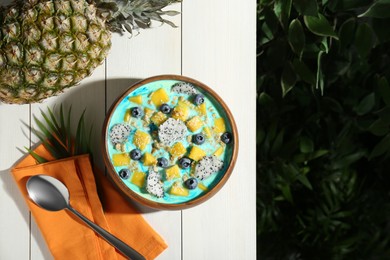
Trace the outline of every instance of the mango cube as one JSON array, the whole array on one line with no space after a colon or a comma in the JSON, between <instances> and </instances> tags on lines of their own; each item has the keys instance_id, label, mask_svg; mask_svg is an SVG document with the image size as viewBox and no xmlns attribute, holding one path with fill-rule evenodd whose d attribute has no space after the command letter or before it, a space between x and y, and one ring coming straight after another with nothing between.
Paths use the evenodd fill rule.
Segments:
<instances>
[{"instance_id":1,"label":"mango cube","mask_svg":"<svg viewBox=\"0 0 390 260\"><path fill-rule=\"evenodd\" d=\"M196 109L201 116L205 116L207 112L206 109L206 105L207 104L203 103L202 104L196 107Z\"/></svg>"},{"instance_id":2,"label":"mango cube","mask_svg":"<svg viewBox=\"0 0 390 260\"><path fill-rule=\"evenodd\" d=\"M180 181L176 181L171 187L169 193L173 195L180 196L188 196L189 194L189 193L188 189L184 188L180 183Z\"/></svg>"},{"instance_id":3,"label":"mango cube","mask_svg":"<svg viewBox=\"0 0 390 260\"><path fill-rule=\"evenodd\" d=\"M169 180L176 178L180 178L180 168L177 166L179 165L175 165L171 167L167 169L166 168L165 174L166 172L166 179Z\"/></svg>"},{"instance_id":4,"label":"mango cube","mask_svg":"<svg viewBox=\"0 0 390 260\"><path fill-rule=\"evenodd\" d=\"M133 140L134 145L141 150L144 150L149 143L150 143L151 139L150 135L147 133L143 132L139 130L137 130L134 135Z\"/></svg>"},{"instance_id":5,"label":"mango cube","mask_svg":"<svg viewBox=\"0 0 390 260\"><path fill-rule=\"evenodd\" d=\"M120 153L118 154L113 154L112 158L112 162L114 166L125 166L130 164L130 157L128 153Z\"/></svg>"},{"instance_id":6,"label":"mango cube","mask_svg":"<svg viewBox=\"0 0 390 260\"><path fill-rule=\"evenodd\" d=\"M154 114L151 118L151 120L154 124L158 126L164 122L165 122L167 118L166 114L165 114L160 111L158 111L158 112Z\"/></svg>"},{"instance_id":7,"label":"mango cube","mask_svg":"<svg viewBox=\"0 0 390 260\"><path fill-rule=\"evenodd\" d=\"M214 153L213 155L218 156L222 155L222 154L224 150L224 148L223 147L219 147Z\"/></svg>"},{"instance_id":8,"label":"mango cube","mask_svg":"<svg viewBox=\"0 0 390 260\"><path fill-rule=\"evenodd\" d=\"M143 164L146 166L153 166L157 163L157 159L150 153L147 152L143 155L142 160Z\"/></svg>"},{"instance_id":9,"label":"mango cube","mask_svg":"<svg viewBox=\"0 0 390 260\"><path fill-rule=\"evenodd\" d=\"M131 182L141 188L144 186L146 174L142 172L137 171L133 173L131 180Z\"/></svg>"},{"instance_id":10,"label":"mango cube","mask_svg":"<svg viewBox=\"0 0 390 260\"><path fill-rule=\"evenodd\" d=\"M226 128L224 119L222 118L216 118L214 121L214 128L215 132L219 133L223 133L226 132Z\"/></svg>"},{"instance_id":11,"label":"mango cube","mask_svg":"<svg viewBox=\"0 0 390 260\"><path fill-rule=\"evenodd\" d=\"M174 157L179 157L185 154L186 153L186 149L182 143L180 142L179 142L175 144L170 148L169 153L170 151L170 154Z\"/></svg>"},{"instance_id":12,"label":"mango cube","mask_svg":"<svg viewBox=\"0 0 390 260\"><path fill-rule=\"evenodd\" d=\"M204 191L207 191L208 189L203 183L199 182L198 184L198 188Z\"/></svg>"},{"instance_id":13,"label":"mango cube","mask_svg":"<svg viewBox=\"0 0 390 260\"><path fill-rule=\"evenodd\" d=\"M135 96L129 97L129 101L134 102L132 103L142 104L142 96L140 95Z\"/></svg>"},{"instance_id":14,"label":"mango cube","mask_svg":"<svg viewBox=\"0 0 390 260\"><path fill-rule=\"evenodd\" d=\"M197 131L197 130L203 126L203 122L200 118L199 116L196 116L194 117L188 121L187 122L186 124L189 129L193 132Z\"/></svg>"},{"instance_id":15,"label":"mango cube","mask_svg":"<svg viewBox=\"0 0 390 260\"><path fill-rule=\"evenodd\" d=\"M172 114L172 118L177 119L179 119L183 121L186 121L188 117L189 111L189 110L188 106L182 103L180 103L173 109Z\"/></svg>"},{"instance_id":16,"label":"mango cube","mask_svg":"<svg viewBox=\"0 0 390 260\"><path fill-rule=\"evenodd\" d=\"M127 122L129 122L131 118L131 112L129 108L125 113L124 117L124 121Z\"/></svg>"},{"instance_id":17,"label":"mango cube","mask_svg":"<svg viewBox=\"0 0 390 260\"><path fill-rule=\"evenodd\" d=\"M169 101L169 97L165 90L161 88L153 92L150 96L151 102L157 107L158 107L164 103L167 103Z\"/></svg>"},{"instance_id":18,"label":"mango cube","mask_svg":"<svg viewBox=\"0 0 390 260\"><path fill-rule=\"evenodd\" d=\"M196 161L200 160L201 159L205 156L206 156L206 155L205 151L200 148L196 146L192 146L190 153L188 157L193 160Z\"/></svg>"},{"instance_id":19,"label":"mango cube","mask_svg":"<svg viewBox=\"0 0 390 260\"><path fill-rule=\"evenodd\" d=\"M212 133L210 128L206 126L206 127L203 128L203 132L207 138L211 138L212 137Z\"/></svg>"}]
</instances>

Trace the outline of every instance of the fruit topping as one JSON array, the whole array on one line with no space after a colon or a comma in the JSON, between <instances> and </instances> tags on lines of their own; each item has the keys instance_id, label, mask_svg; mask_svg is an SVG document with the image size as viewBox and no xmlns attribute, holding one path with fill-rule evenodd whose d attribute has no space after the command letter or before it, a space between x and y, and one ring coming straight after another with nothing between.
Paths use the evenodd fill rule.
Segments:
<instances>
[{"instance_id":1,"label":"fruit topping","mask_svg":"<svg viewBox=\"0 0 390 260\"><path fill-rule=\"evenodd\" d=\"M226 132L222 134L221 137L221 141L226 144L228 144L232 142L233 138L232 134L230 132Z\"/></svg>"},{"instance_id":2,"label":"fruit topping","mask_svg":"<svg viewBox=\"0 0 390 260\"><path fill-rule=\"evenodd\" d=\"M150 143L151 139L150 135L147 133L143 132L139 130L137 130L134 135L133 140L134 145L140 149L141 151L145 149L148 144Z\"/></svg>"},{"instance_id":3,"label":"fruit topping","mask_svg":"<svg viewBox=\"0 0 390 260\"><path fill-rule=\"evenodd\" d=\"M146 174L143 172L137 171L133 173L131 180L131 182L141 188L144 186Z\"/></svg>"},{"instance_id":4,"label":"fruit topping","mask_svg":"<svg viewBox=\"0 0 390 260\"><path fill-rule=\"evenodd\" d=\"M146 189L148 193L155 196L159 198L161 198L164 196L163 183L159 180L161 180L161 175L151 167L150 166L146 182Z\"/></svg>"},{"instance_id":5,"label":"fruit topping","mask_svg":"<svg viewBox=\"0 0 390 260\"><path fill-rule=\"evenodd\" d=\"M157 161L157 159L150 153L146 152L143 157L142 160L143 164L146 166L152 166L156 165Z\"/></svg>"},{"instance_id":6,"label":"fruit topping","mask_svg":"<svg viewBox=\"0 0 390 260\"><path fill-rule=\"evenodd\" d=\"M206 109L206 103L202 103L202 104L196 107L196 109L201 116L205 116L207 112Z\"/></svg>"},{"instance_id":7,"label":"fruit topping","mask_svg":"<svg viewBox=\"0 0 390 260\"><path fill-rule=\"evenodd\" d=\"M188 117L189 113L189 108L186 104L182 103L178 103L178 105L173 109L172 114L172 118L177 119L179 119L183 121L186 121Z\"/></svg>"},{"instance_id":8,"label":"fruit topping","mask_svg":"<svg viewBox=\"0 0 390 260\"><path fill-rule=\"evenodd\" d=\"M165 114L169 114L171 111L171 107L167 104L165 103L161 105L159 109L160 109L161 112Z\"/></svg>"},{"instance_id":9,"label":"fruit topping","mask_svg":"<svg viewBox=\"0 0 390 260\"><path fill-rule=\"evenodd\" d=\"M157 160L157 166L163 168L169 167L168 166L169 164L168 159L167 159L163 157L159 158Z\"/></svg>"},{"instance_id":10,"label":"fruit topping","mask_svg":"<svg viewBox=\"0 0 390 260\"><path fill-rule=\"evenodd\" d=\"M187 150L186 149L182 143L181 142L177 142L179 143L175 143L169 150L169 153L174 157L179 157L185 154Z\"/></svg>"},{"instance_id":11,"label":"fruit topping","mask_svg":"<svg viewBox=\"0 0 390 260\"><path fill-rule=\"evenodd\" d=\"M169 101L169 97L165 90L162 88L159 89L155 91L150 95L150 99L153 104L157 107L161 106L163 104L168 102Z\"/></svg>"},{"instance_id":12,"label":"fruit topping","mask_svg":"<svg viewBox=\"0 0 390 260\"><path fill-rule=\"evenodd\" d=\"M130 164L130 158L128 154L129 153L121 153L117 154L113 154L112 159L113 165L116 166L125 166Z\"/></svg>"},{"instance_id":13,"label":"fruit topping","mask_svg":"<svg viewBox=\"0 0 390 260\"><path fill-rule=\"evenodd\" d=\"M184 183L185 185L188 189L192 189L191 190L196 188L198 184L198 182L196 178L191 178L187 179Z\"/></svg>"},{"instance_id":14,"label":"fruit topping","mask_svg":"<svg viewBox=\"0 0 390 260\"><path fill-rule=\"evenodd\" d=\"M176 181L171 187L169 191L169 192L171 195L182 196L187 196L189 195L189 191L181 185L180 181Z\"/></svg>"},{"instance_id":15,"label":"fruit topping","mask_svg":"<svg viewBox=\"0 0 390 260\"><path fill-rule=\"evenodd\" d=\"M114 145L116 144L125 142L130 134L130 129L131 131L130 125L123 123L118 123L120 124L115 124L111 129L109 135L110 140Z\"/></svg>"},{"instance_id":16,"label":"fruit topping","mask_svg":"<svg viewBox=\"0 0 390 260\"><path fill-rule=\"evenodd\" d=\"M135 118L141 118L144 114L144 112L142 108L140 107L133 107L131 110L131 115Z\"/></svg>"},{"instance_id":17,"label":"fruit topping","mask_svg":"<svg viewBox=\"0 0 390 260\"><path fill-rule=\"evenodd\" d=\"M199 106L200 105L204 103L205 99L204 100L204 95L200 94L196 94L194 97L193 101L195 105Z\"/></svg>"},{"instance_id":18,"label":"fruit topping","mask_svg":"<svg viewBox=\"0 0 390 260\"><path fill-rule=\"evenodd\" d=\"M203 126L203 122L200 118L199 116L194 116L196 117L191 118L186 124L189 129L193 132L197 131L199 129Z\"/></svg>"},{"instance_id":19,"label":"fruit topping","mask_svg":"<svg viewBox=\"0 0 390 260\"><path fill-rule=\"evenodd\" d=\"M186 157L182 157L179 161L178 163L180 168L185 169L189 168L191 165L191 161L190 159Z\"/></svg>"},{"instance_id":20,"label":"fruit topping","mask_svg":"<svg viewBox=\"0 0 390 260\"><path fill-rule=\"evenodd\" d=\"M123 179L128 179L130 175L130 170L126 168L124 168L119 171L119 176Z\"/></svg>"},{"instance_id":21,"label":"fruit topping","mask_svg":"<svg viewBox=\"0 0 390 260\"><path fill-rule=\"evenodd\" d=\"M222 154L224 150L224 148L223 147L219 147L214 153L213 155L218 156L222 155Z\"/></svg>"},{"instance_id":22,"label":"fruit topping","mask_svg":"<svg viewBox=\"0 0 390 260\"><path fill-rule=\"evenodd\" d=\"M141 106L142 102L142 96L140 95L135 96L129 97L129 101L133 102L134 103L140 104Z\"/></svg>"},{"instance_id":23,"label":"fruit topping","mask_svg":"<svg viewBox=\"0 0 390 260\"><path fill-rule=\"evenodd\" d=\"M188 157L193 160L196 161L200 160L201 159L206 156L206 155L205 151L200 148L196 146L192 146L190 153Z\"/></svg>"},{"instance_id":24,"label":"fruit topping","mask_svg":"<svg viewBox=\"0 0 390 260\"><path fill-rule=\"evenodd\" d=\"M198 145L200 145L204 143L205 142L205 138L204 135L199 133L200 134L196 134L192 136L192 142Z\"/></svg>"},{"instance_id":25,"label":"fruit topping","mask_svg":"<svg viewBox=\"0 0 390 260\"><path fill-rule=\"evenodd\" d=\"M171 145L176 142L183 140L186 136L187 132L187 128L184 123L180 120L176 120L172 118L170 118L160 125L158 131L158 135L160 142L164 145L170 146Z\"/></svg>"},{"instance_id":26,"label":"fruit topping","mask_svg":"<svg viewBox=\"0 0 390 260\"><path fill-rule=\"evenodd\" d=\"M218 158L219 157L213 156L205 156L196 164L195 169L195 177L201 180L208 178L211 175L219 171L223 168L223 161Z\"/></svg>"},{"instance_id":27,"label":"fruit topping","mask_svg":"<svg viewBox=\"0 0 390 260\"><path fill-rule=\"evenodd\" d=\"M226 130L225 123L223 118L216 118L214 121L214 131L217 133L224 133Z\"/></svg>"},{"instance_id":28,"label":"fruit topping","mask_svg":"<svg viewBox=\"0 0 390 260\"><path fill-rule=\"evenodd\" d=\"M141 150L136 148L136 149L131 150L130 153L130 158L133 160L140 160L142 156L142 154Z\"/></svg>"},{"instance_id":29,"label":"fruit topping","mask_svg":"<svg viewBox=\"0 0 390 260\"><path fill-rule=\"evenodd\" d=\"M169 180L176 178L180 178L180 169L178 165L175 165L171 167L167 169L166 168L165 174L166 172L166 179Z\"/></svg>"},{"instance_id":30,"label":"fruit topping","mask_svg":"<svg viewBox=\"0 0 390 260\"><path fill-rule=\"evenodd\" d=\"M172 88L171 91L176 93L181 94L193 95L197 93L197 91L193 85L192 87L192 84L185 82L178 82L180 83L176 83Z\"/></svg>"}]
</instances>

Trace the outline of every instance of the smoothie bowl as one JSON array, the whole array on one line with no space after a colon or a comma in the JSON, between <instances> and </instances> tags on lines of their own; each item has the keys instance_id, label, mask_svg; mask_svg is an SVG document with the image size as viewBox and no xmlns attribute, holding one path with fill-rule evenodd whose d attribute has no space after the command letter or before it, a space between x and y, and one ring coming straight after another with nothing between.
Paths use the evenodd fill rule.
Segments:
<instances>
[{"instance_id":1,"label":"smoothie bowl","mask_svg":"<svg viewBox=\"0 0 390 260\"><path fill-rule=\"evenodd\" d=\"M238 136L236 126L231 113L226 105L214 91L205 85L193 79L175 75L163 75L142 80L128 89L112 106L105 121L103 131L103 155L109 176L120 190L131 199L150 207L160 209L182 209L194 206L206 200L216 193L224 184L231 174L235 164L238 150Z\"/></svg>"}]
</instances>

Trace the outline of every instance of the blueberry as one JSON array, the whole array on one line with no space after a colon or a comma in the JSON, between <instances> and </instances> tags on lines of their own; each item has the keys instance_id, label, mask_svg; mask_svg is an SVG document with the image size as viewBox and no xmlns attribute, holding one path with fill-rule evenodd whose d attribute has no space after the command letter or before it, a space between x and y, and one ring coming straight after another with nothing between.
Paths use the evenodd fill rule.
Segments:
<instances>
[{"instance_id":1,"label":"blueberry","mask_svg":"<svg viewBox=\"0 0 390 260\"><path fill-rule=\"evenodd\" d=\"M139 118L143 116L144 115L143 111L141 107L133 107L131 110L131 115L136 118Z\"/></svg>"},{"instance_id":2,"label":"blueberry","mask_svg":"<svg viewBox=\"0 0 390 260\"><path fill-rule=\"evenodd\" d=\"M194 101L195 105L199 105L203 103L204 103L204 96L201 94L196 94L194 98Z\"/></svg>"},{"instance_id":3,"label":"blueberry","mask_svg":"<svg viewBox=\"0 0 390 260\"><path fill-rule=\"evenodd\" d=\"M184 183L185 185L188 189L192 189L191 190L196 188L198 184L198 182L196 178L191 178L187 179Z\"/></svg>"},{"instance_id":4,"label":"blueberry","mask_svg":"<svg viewBox=\"0 0 390 260\"><path fill-rule=\"evenodd\" d=\"M232 142L233 138L232 134L228 132L226 132L222 134L221 137L221 141L225 143L226 144L228 144Z\"/></svg>"},{"instance_id":5,"label":"blueberry","mask_svg":"<svg viewBox=\"0 0 390 260\"><path fill-rule=\"evenodd\" d=\"M130 175L130 170L126 168L122 169L119 171L119 176L123 179L128 179Z\"/></svg>"},{"instance_id":6,"label":"blueberry","mask_svg":"<svg viewBox=\"0 0 390 260\"><path fill-rule=\"evenodd\" d=\"M199 145L204 143L205 142L205 138L203 134L197 134L193 135L192 139L193 143L197 144Z\"/></svg>"},{"instance_id":7,"label":"blueberry","mask_svg":"<svg viewBox=\"0 0 390 260\"><path fill-rule=\"evenodd\" d=\"M165 114L169 114L171 111L171 107L167 104L165 103L160 106L160 111Z\"/></svg>"},{"instance_id":8,"label":"blueberry","mask_svg":"<svg viewBox=\"0 0 390 260\"><path fill-rule=\"evenodd\" d=\"M140 160L142 156L142 153L140 149L134 149L130 151L130 158L133 160Z\"/></svg>"},{"instance_id":9,"label":"blueberry","mask_svg":"<svg viewBox=\"0 0 390 260\"><path fill-rule=\"evenodd\" d=\"M179 167L183 168L181 169L186 169L190 167L191 165L191 161L190 159L186 157L182 157L179 161Z\"/></svg>"},{"instance_id":10,"label":"blueberry","mask_svg":"<svg viewBox=\"0 0 390 260\"><path fill-rule=\"evenodd\" d=\"M169 162L168 161L166 158L162 157L160 158L158 158L157 161L157 166L163 168L169 167L168 166Z\"/></svg>"}]
</instances>

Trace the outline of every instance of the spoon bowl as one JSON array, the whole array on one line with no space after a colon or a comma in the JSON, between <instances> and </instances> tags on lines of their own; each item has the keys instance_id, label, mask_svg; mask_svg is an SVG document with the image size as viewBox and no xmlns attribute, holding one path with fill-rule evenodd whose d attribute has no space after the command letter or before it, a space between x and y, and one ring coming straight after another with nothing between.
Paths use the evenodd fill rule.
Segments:
<instances>
[{"instance_id":1,"label":"spoon bowl","mask_svg":"<svg viewBox=\"0 0 390 260\"><path fill-rule=\"evenodd\" d=\"M51 211L58 211L63 209L67 209L78 217L92 229L106 240L110 244L119 250L122 254L131 259L136 260L141 260L145 259L143 256L119 239L104 229L97 225L73 208L71 206L69 202L69 192L66 186L56 178L45 175L36 175L29 178L26 184L27 191L31 200L41 208Z\"/></svg>"}]
</instances>

